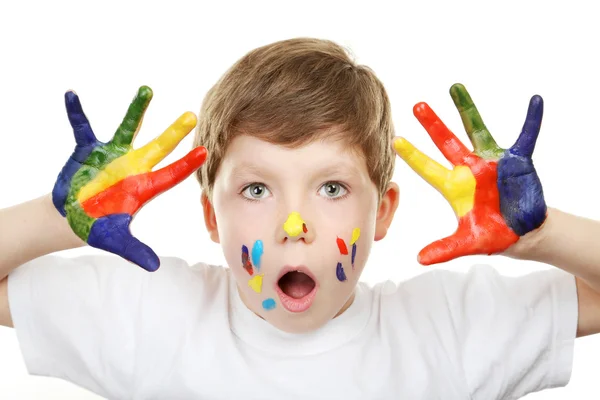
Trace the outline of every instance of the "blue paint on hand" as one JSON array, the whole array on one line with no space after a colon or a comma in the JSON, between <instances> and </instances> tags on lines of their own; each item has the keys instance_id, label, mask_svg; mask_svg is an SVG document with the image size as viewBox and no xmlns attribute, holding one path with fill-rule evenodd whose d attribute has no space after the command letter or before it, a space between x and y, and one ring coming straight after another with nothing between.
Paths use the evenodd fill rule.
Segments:
<instances>
[{"instance_id":1,"label":"blue paint on hand","mask_svg":"<svg viewBox=\"0 0 600 400\"><path fill-rule=\"evenodd\" d=\"M114 214L99 218L93 223L87 242L90 246L111 252L120 256L140 266L150 272L156 271L159 267L160 263L159 259L152 249L131 235L129 227L132 217L130 214Z\"/></svg>"},{"instance_id":2,"label":"blue paint on hand","mask_svg":"<svg viewBox=\"0 0 600 400\"><path fill-rule=\"evenodd\" d=\"M65 205L66 199L71 186L71 181L75 173L80 169L82 165L96 147L104 144L97 140L83 111L79 98L74 92L68 91L65 95L65 104L68 118L72 127L76 142L76 146L71 156L63 167L52 190L52 199L54 205L62 216L66 216Z\"/></svg>"},{"instance_id":3,"label":"blue paint on hand","mask_svg":"<svg viewBox=\"0 0 600 400\"><path fill-rule=\"evenodd\" d=\"M269 299L265 299L262 303L262 305L265 310L271 310L275 308L276 306L275 300L272 298L267 298Z\"/></svg>"},{"instance_id":4,"label":"blue paint on hand","mask_svg":"<svg viewBox=\"0 0 600 400\"><path fill-rule=\"evenodd\" d=\"M257 270L261 269L260 268L261 257L264 251L263 247L263 243L261 240L257 240L254 244L252 250L252 262Z\"/></svg>"},{"instance_id":5,"label":"blue paint on hand","mask_svg":"<svg viewBox=\"0 0 600 400\"><path fill-rule=\"evenodd\" d=\"M344 281L347 279L343 268L341 263L339 261L337 264L336 271L336 275L339 281L343 282Z\"/></svg>"},{"instance_id":6,"label":"blue paint on hand","mask_svg":"<svg viewBox=\"0 0 600 400\"><path fill-rule=\"evenodd\" d=\"M526 119L522 131L514 145L504 153L503 157L498 161L497 172L497 183L498 187L501 213L506 223L517 235L522 236L542 225L546 217L547 207L545 202L541 183L533 165L532 156L537 138L540 130L543 112L543 101L541 97L536 95L530 101Z\"/></svg>"}]
</instances>

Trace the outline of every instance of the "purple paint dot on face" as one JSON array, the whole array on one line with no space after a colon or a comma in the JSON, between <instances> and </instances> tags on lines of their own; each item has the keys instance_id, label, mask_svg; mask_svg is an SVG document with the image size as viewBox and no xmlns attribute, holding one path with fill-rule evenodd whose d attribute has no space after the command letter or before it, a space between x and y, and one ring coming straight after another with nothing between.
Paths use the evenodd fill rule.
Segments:
<instances>
[{"instance_id":1,"label":"purple paint dot on face","mask_svg":"<svg viewBox=\"0 0 600 400\"><path fill-rule=\"evenodd\" d=\"M352 247L352 251L351 260L352 268L354 268L354 264L355 260L356 252L357 247L356 244L353 244Z\"/></svg>"},{"instance_id":2,"label":"purple paint dot on face","mask_svg":"<svg viewBox=\"0 0 600 400\"><path fill-rule=\"evenodd\" d=\"M336 271L336 275L339 281L343 282L344 281L347 279L343 268L341 263L339 261L337 264Z\"/></svg>"},{"instance_id":3,"label":"purple paint dot on face","mask_svg":"<svg viewBox=\"0 0 600 400\"><path fill-rule=\"evenodd\" d=\"M276 306L275 300L271 298L267 298L269 299L265 299L262 303L263 308L266 310L271 310L275 308Z\"/></svg>"}]
</instances>

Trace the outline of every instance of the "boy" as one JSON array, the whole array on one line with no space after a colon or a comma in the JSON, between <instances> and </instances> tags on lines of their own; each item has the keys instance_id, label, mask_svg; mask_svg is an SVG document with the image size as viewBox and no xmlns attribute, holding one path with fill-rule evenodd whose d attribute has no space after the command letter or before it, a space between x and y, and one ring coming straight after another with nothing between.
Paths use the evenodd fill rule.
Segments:
<instances>
[{"instance_id":1,"label":"boy","mask_svg":"<svg viewBox=\"0 0 600 400\"><path fill-rule=\"evenodd\" d=\"M600 252L593 245L600 235L600 224L547 208L530 158L541 120L541 98L533 97L522 135L508 152L496 147L465 89L458 84L451 90L475 149L473 155L447 130L426 104L417 105L414 112L440 149L456 167L450 172L426 157L403 139L395 139L389 102L383 85L367 67L355 65L338 45L325 40L293 39L258 48L236 62L208 93L202 105L194 149L181 160L156 172L149 172L196 124L195 116L187 112L154 142L134 151L131 145L152 95L148 88L141 88L111 143L97 143L74 92L66 93L66 106L78 145L55 184L53 194L1 211L0 324L15 327L29 373L62 378L108 398L127 399L399 399L472 399L517 398L531 392L568 384L574 337L600 332ZM395 151L449 200L460 222L456 235L428 246L420 254L420 263L431 264L470 254L497 253L549 263L559 268L515 278L502 277L489 267L476 266L465 275L436 269L398 285L387 282L371 287L358 281L374 240L384 239L398 204L398 186L391 181ZM177 258L160 258L128 232L131 219L143 204L195 171L203 189L202 204L209 237L222 246L229 268L199 264L191 267ZM121 256L62 258L48 254L86 243Z\"/></svg>"}]
</instances>

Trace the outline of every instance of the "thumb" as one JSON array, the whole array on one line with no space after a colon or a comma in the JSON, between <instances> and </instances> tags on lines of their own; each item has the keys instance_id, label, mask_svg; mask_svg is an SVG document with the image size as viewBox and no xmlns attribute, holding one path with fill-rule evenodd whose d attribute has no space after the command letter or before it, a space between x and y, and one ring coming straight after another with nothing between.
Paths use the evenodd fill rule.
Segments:
<instances>
[{"instance_id":1,"label":"thumb","mask_svg":"<svg viewBox=\"0 0 600 400\"><path fill-rule=\"evenodd\" d=\"M132 236L129 227L132 217L130 214L113 214L97 219L93 224L87 242L90 246L98 248L118 255L150 272L156 271L159 267L160 261L157 255L151 248Z\"/></svg>"},{"instance_id":2,"label":"thumb","mask_svg":"<svg viewBox=\"0 0 600 400\"><path fill-rule=\"evenodd\" d=\"M418 255L418 262L423 265L431 265L449 261L462 256L474 254L477 252L477 246L476 239L472 232L468 226L459 224L459 226L454 234L445 238L436 241L428 245L421 250Z\"/></svg>"}]
</instances>

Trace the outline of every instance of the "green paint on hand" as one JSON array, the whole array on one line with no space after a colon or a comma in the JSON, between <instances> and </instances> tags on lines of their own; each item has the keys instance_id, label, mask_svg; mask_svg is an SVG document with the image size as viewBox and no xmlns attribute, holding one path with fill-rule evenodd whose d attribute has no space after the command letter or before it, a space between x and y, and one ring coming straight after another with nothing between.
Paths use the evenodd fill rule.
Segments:
<instances>
[{"instance_id":1,"label":"green paint on hand","mask_svg":"<svg viewBox=\"0 0 600 400\"><path fill-rule=\"evenodd\" d=\"M474 153L482 158L490 160L496 160L502 157L505 150L499 147L485 125L474 103L465 87L461 84L454 84L450 89L450 94L458 110L467 134L474 148Z\"/></svg>"}]
</instances>

